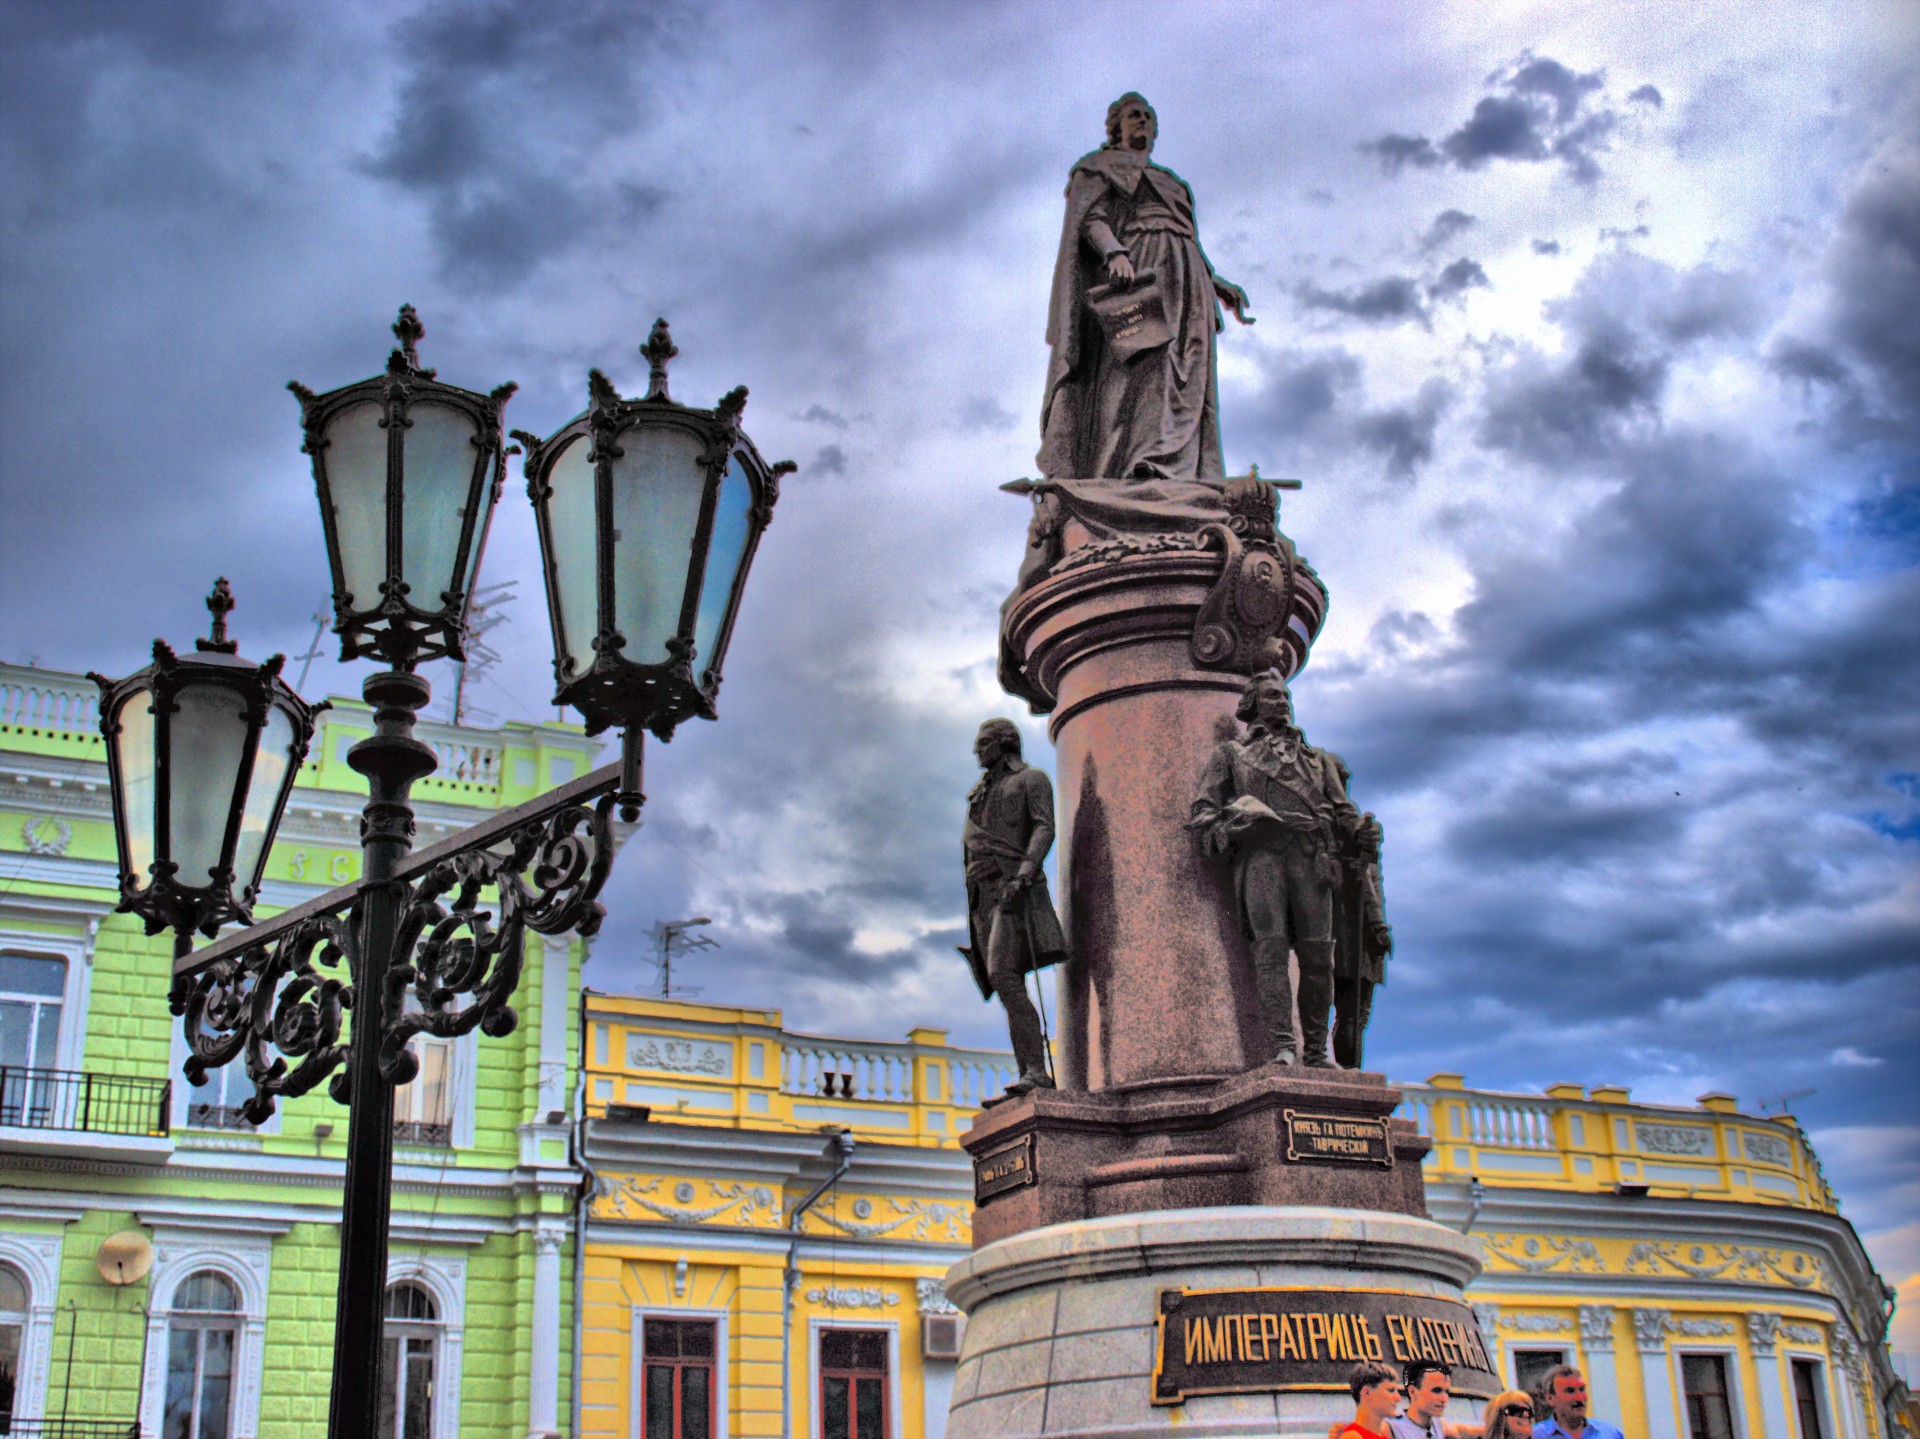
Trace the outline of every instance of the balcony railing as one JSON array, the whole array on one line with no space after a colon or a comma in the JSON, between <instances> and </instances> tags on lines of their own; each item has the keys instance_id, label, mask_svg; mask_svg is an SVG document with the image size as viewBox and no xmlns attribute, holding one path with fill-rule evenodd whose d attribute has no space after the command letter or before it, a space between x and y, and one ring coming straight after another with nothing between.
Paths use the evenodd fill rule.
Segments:
<instances>
[{"instance_id":1,"label":"balcony railing","mask_svg":"<svg viewBox=\"0 0 1920 1439\"><path fill-rule=\"evenodd\" d=\"M395 1144L402 1144L439 1147L451 1146L452 1127L450 1123L412 1120L395 1120L393 1126L393 1136Z\"/></svg>"},{"instance_id":2,"label":"balcony railing","mask_svg":"<svg viewBox=\"0 0 1920 1439\"><path fill-rule=\"evenodd\" d=\"M6 666L0 676L0 725L98 735L98 688L80 676L16 666Z\"/></svg>"},{"instance_id":3,"label":"balcony railing","mask_svg":"<svg viewBox=\"0 0 1920 1439\"><path fill-rule=\"evenodd\" d=\"M169 1132L171 1082L164 1079L0 1065L0 1124L29 1128L165 1138Z\"/></svg>"},{"instance_id":4,"label":"balcony railing","mask_svg":"<svg viewBox=\"0 0 1920 1439\"><path fill-rule=\"evenodd\" d=\"M141 1439L142 1431L139 1421L86 1420L82 1419L11 1417L0 1416L0 1435L8 1439Z\"/></svg>"}]
</instances>

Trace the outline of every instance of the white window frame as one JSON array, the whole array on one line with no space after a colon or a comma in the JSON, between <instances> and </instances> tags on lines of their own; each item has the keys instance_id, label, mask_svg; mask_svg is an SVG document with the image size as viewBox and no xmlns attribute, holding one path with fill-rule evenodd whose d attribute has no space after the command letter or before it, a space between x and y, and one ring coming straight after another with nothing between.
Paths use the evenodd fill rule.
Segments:
<instances>
[{"instance_id":1,"label":"white window frame","mask_svg":"<svg viewBox=\"0 0 1920 1439\"><path fill-rule=\"evenodd\" d=\"M904 1439L902 1392L903 1388L900 1357L900 1323L897 1319L867 1318L856 1311L845 1315L809 1316L807 1339L808 1386L807 1395L807 1433L814 1439L824 1439L824 1416L819 1410L820 1380L820 1335L826 1329L883 1330L887 1336L889 1439Z\"/></svg>"},{"instance_id":2,"label":"white window frame","mask_svg":"<svg viewBox=\"0 0 1920 1439\"><path fill-rule=\"evenodd\" d=\"M684 1307L646 1304L632 1306L630 1312L630 1416L632 1434L644 1435L644 1323L649 1318L671 1321L707 1321L715 1324L714 1405L712 1432L716 1435L730 1435L728 1404L730 1388L729 1313L726 1309Z\"/></svg>"},{"instance_id":3,"label":"white window frame","mask_svg":"<svg viewBox=\"0 0 1920 1439\"><path fill-rule=\"evenodd\" d=\"M86 1012L90 990L92 966L92 947L88 941L76 937L0 928L0 953L16 954L22 957L61 960L66 966L60 1024L57 1032L55 1062L51 1068L72 1071L83 1068Z\"/></svg>"},{"instance_id":4,"label":"white window frame","mask_svg":"<svg viewBox=\"0 0 1920 1439\"><path fill-rule=\"evenodd\" d=\"M1794 1347L1790 1344L1781 1344L1781 1356L1784 1366L1783 1377L1785 1381L1788 1418L1796 1427L1789 1439L1804 1439L1798 1428L1798 1401L1793 1379L1793 1364L1797 1362L1811 1363L1815 1371L1814 1395L1822 1426L1824 1439L1840 1439L1842 1431L1837 1423L1833 1398L1833 1363L1823 1351L1812 1347Z\"/></svg>"},{"instance_id":5,"label":"white window frame","mask_svg":"<svg viewBox=\"0 0 1920 1439\"><path fill-rule=\"evenodd\" d=\"M189 1053L182 1025L174 1022L170 1027L169 1077L172 1081L170 1121L175 1132L190 1130L197 1134L224 1136L228 1139L250 1140L253 1135L279 1134L286 1101L282 1096L276 1103L274 1112L264 1124L241 1129L210 1128L188 1124L189 1107L208 1089L191 1083L183 1071ZM229 1063L244 1072L244 1052Z\"/></svg>"},{"instance_id":6,"label":"white window frame","mask_svg":"<svg viewBox=\"0 0 1920 1439\"><path fill-rule=\"evenodd\" d=\"M44 1417L57 1310L58 1280L64 1231L46 1234L0 1231L0 1260L16 1269L26 1281L28 1299L15 1394L15 1413L21 1417Z\"/></svg>"},{"instance_id":7,"label":"white window frame","mask_svg":"<svg viewBox=\"0 0 1920 1439\"><path fill-rule=\"evenodd\" d=\"M439 1313L435 1365L435 1387L430 1424L433 1439L457 1439L461 1432L461 1399L464 1341L464 1302L467 1256L463 1253L420 1252L389 1253L387 1290L400 1283L414 1283L429 1292Z\"/></svg>"},{"instance_id":8,"label":"white window frame","mask_svg":"<svg viewBox=\"0 0 1920 1439\"><path fill-rule=\"evenodd\" d=\"M1670 1346L1669 1357L1672 1391L1675 1399L1677 1429L1682 1439L1689 1439L1688 1414L1688 1395L1685 1383L1683 1359L1688 1356L1718 1357L1723 1362L1729 1413L1735 1439L1747 1439L1750 1431L1744 1410L1743 1398L1747 1375L1743 1372L1739 1350L1728 1344L1686 1343Z\"/></svg>"},{"instance_id":9,"label":"white window frame","mask_svg":"<svg viewBox=\"0 0 1920 1439\"><path fill-rule=\"evenodd\" d=\"M450 1047L448 1090L451 1106L449 1150L471 1149L475 1142L476 1122L475 1110L477 1086L477 1032L471 1031L448 1040ZM399 1147L416 1153L439 1147L408 1143Z\"/></svg>"},{"instance_id":10,"label":"white window frame","mask_svg":"<svg viewBox=\"0 0 1920 1439\"><path fill-rule=\"evenodd\" d=\"M239 1295L238 1330L234 1359L232 1439L256 1439L259 1425L263 1348L273 1240L266 1234L228 1233L215 1240L202 1230L180 1231L158 1222L153 1226L155 1250L146 1352L148 1365L142 1379L141 1422L146 1433L163 1433L169 1326L179 1288L193 1275L208 1269L233 1282Z\"/></svg>"}]
</instances>

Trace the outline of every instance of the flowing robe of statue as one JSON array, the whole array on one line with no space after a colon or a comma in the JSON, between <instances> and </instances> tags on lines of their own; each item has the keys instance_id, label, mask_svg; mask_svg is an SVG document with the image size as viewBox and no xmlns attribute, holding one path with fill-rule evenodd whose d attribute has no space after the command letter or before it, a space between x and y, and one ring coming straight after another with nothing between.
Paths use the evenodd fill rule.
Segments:
<instances>
[{"instance_id":1,"label":"flowing robe of statue","mask_svg":"<svg viewBox=\"0 0 1920 1439\"><path fill-rule=\"evenodd\" d=\"M1107 147L1081 158L1070 174L1063 231L1053 285L1047 336L1052 352L1042 414L1043 442L1037 459L1042 475L1050 479L1216 480L1222 477L1214 339L1222 324L1212 269L1197 239L1192 191L1180 177L1135 152ZM1106 259L1123 247L1135 270L1136 288L1156 290L1172 337L1166 344L1123 359L1110 348L1098 318L1088 309L1088 291L1107 284Z\"/></svg>"}]
</instances>

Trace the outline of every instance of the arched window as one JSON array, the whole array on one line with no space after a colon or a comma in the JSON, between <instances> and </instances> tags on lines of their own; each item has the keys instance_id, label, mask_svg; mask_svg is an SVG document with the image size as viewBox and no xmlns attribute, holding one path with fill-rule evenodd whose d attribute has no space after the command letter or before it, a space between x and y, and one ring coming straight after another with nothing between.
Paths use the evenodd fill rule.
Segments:
<instances>
[{"instance_id":1,"label":"arched window","mask_svg":"<svg viewBox=\"0 0 1920 1439\"><path fill-rule=\"evenodd\" d=\"M377 1432L381 1439L434 1439L432 1422L442 1324L434 1298L422 1284L402 1282L390 1286L386 1293L380 1365L380 1410Z\"/></svg>"},{"instance_id":2,"label":"arched window","mask_svg":"<svg viewBox=\"0 0 1920 1439\"><path fill-rule=\"evenodd\" d=\"M240 1298L231 1280L213 1270L202 1270L191 1275L177 1288L168 1325L168 1370L162 1439L228 1439L231 1432L236 1350L240 1326Z\"/></svg>"},{"instance_id":3,"label":"arched window","mask_svg":"<svg viewBox=\"0 0 1920 1439\"><path fill-rule=\"evenodd\" d=\"M22 1367L28 1320L28 1291L25 1277L11 1265L0 1263L0 1432L7 1432L15 1415L16 1392Z\"/></svg>"}]
</instances>

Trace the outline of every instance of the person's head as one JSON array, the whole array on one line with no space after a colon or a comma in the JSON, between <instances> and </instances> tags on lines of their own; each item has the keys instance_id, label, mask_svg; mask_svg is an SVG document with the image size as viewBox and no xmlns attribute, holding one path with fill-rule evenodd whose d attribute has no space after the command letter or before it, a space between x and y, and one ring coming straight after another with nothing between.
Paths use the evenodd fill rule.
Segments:
<instances>
[{"instance_id":1,"label":"person's head","mask_svg":"<svg viewBox=\"0 0 1920 1439\"><path fill-rule=\"evenodd\" d=\"M1118 148L1150 153L1157 136L1157 116L1151 105L1139 93L1129 91L1107 107L1107 148Z\"/></svg>"},{"instance_id":2,"label":"person's head","mask_svg":"<svg viewBox=\"0 0 1920 1439\"><path fill-rule=\"evenodd\" d=\"M1349 1389L1359 1411L1358 1417L1369 1422L1367 1427L1378 1428L1385 1419L1393 1416L1399 1405L1402 1387L1394 1370L1383 1363L1364 1361L1355 1366L1349 1376Z\"/></svg>"},{"instance_id":3,"label":"person's head","mask_svg":"<svg viewBox=\"0 0 1920 1439\"><path fill-rule=\"evenodd\" d=\"M1266 670L1251 676L1246 683L1236 709L1236 718L1245 723L1259 722L1271 730L1292 725L1290 694L1286 681L1277 670Z\"/></svg>"},{"instance_id":4,"label":"person's head","mask_svg":"<svg viewBox=\"0 0 1920 1439\"><path fill-rule=\"evenodd\" d=\"M974 745L974 752L983 768L990 768L1004 757L1019 758L1021 754L1021 738L1017 727L1009 719L995 718L987 721L980 726Z\"/></svg>"},{"instance_id":5,"label":"person's head","mask_svg":"<svg viewBox=\"0 0 1920 1439\"><path fill-rule=\"evenodd\" d=\"M1450 1366L1436 1359L1417 1359L1405 1363L1402 1376L1408 1404L1408 1415L1417 1423L1423 1423L1444 1413L1450 1398Z\"/></svg>"},{"instance_id":6,"label":"person's head","mask_svg":"<svg viewBox=\"0 0 1920 1439\"><path fill-rule=\"evenodd\" d=\"M1530 1396L1518 1390L1508 1390L1497 1395L1487 1404L1483 1417L1485 1439L1530 1439L1535 1418L1534 1402Z\"/></svg>"},{"instance_id":7,"label":"person's head","mask_svg":"<svg viewBox=\"0 0 1920 1439\"><path fill-rule=\"evenodd\" d=\"M1588 1396L1586 1382L1581 1371L1574 1366L1562 1364L1552 1367L1542 1379L1542 1391L1553 1414L1563 1428L1572 1429L1584 1425L1587 1417Z\"/></svg>"}]
</instances>

